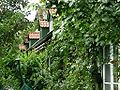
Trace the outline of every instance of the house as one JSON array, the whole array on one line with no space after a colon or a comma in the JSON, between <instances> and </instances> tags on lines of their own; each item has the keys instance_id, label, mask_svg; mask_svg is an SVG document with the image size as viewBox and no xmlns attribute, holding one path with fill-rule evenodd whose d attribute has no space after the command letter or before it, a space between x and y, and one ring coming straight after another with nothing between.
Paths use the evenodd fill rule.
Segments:
<instances>
[{"instance_id":1,"label":"house","mask_svg":"<svg viewBox=\"0 0 120 90\"><path fill-rule=\"evenodd\" d=\"M110 44L110 45L103 48L103 58L104 60L108 60L107 63L103 64L102 76L103 78L103 90L120 90L120 79L119 76L120 78L120 73L117 68L119 67L119 63L118 65L119 61L119 54L120 50L119 45L114 45Z\"/></svg>"},{"instance_id":2,"label":"house","mask_svg":"<svg viewBox=\"0 0 120 90\"><path fill-rule=\"evenodd\" d=\"M102 88L103 86L103 90L120 90L120 80L119 78L120 74L117 70L116 67L119 67L118 63L119 55L118 53L120 52L119 45L114 45L110 44L110 45L103 47L102 53L103 55L103 60L107 60L107 63L103 64L101 72L100 72L102 77L103 83ZM39 32L30 32L28 35L28 37L26 41L25 40L25 44L20 46L22 48L20 49L25 49L25 45L27 48L26 47L27 52L29 50L33 50L33 49L37 51L38 51L44 48L44 47L52 37L52 18L50 15L48 19L48 17L49 13L56 12L56 11L53 7L52 9L48 11L50 12L46 11L39 11L42 12L38 14L40 14L39 20L39 24L40 28L39 27Z\"/></svg>"},{"instance_id":3,"label":"house","mask_svg":"<svg viewBox=\"0 0 120 90\"><path fill-rule=\"evenodd\" d=\"M38 10L38 19L39 25L38 32L31 32L28 34L29 35L25 37L24 42L24 43L19 45L19 49L23 51L24 50L26 51L33 50L33 49L37 51L41 50L47 43L52 37L53 27L53 20L51 14L56 13L57 10L56 9L54 5L51 9L47 10L43 9L42 11L42 9Z\"/></svg>"}]
</instances>

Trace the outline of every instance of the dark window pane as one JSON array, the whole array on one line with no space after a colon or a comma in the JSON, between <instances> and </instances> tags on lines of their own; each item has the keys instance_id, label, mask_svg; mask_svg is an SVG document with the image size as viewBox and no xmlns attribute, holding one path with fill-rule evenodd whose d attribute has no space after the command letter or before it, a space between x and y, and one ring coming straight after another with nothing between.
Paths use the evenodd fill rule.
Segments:
<instances>
[{"instance_id":1,"label":"dark window pane","mask_svg":"<svg viewBox=\"0 0 120 90\"><path fill-rule=\"evenodd\" d=\"M110 76L111 78L110 73L110 64L105 64L105 82L110 82Z\"/></svg>"},{"instance_id":2,"label":"dark window pane","mask_svg":"<svg viewBox=\"0 0 120 90\"><path fill-rule=\"evenodd\" d=\"M119 86L115 84L114 86L114 90L119 90L118 87Z\"/></svg>"},{"instance_id":3,"label":"dark window pane","mask_svg":"<svg viewBox=\"0 0 120 90\"><path fill-rule=\"evenodd\" d=\"M105 84L105 90L111 90L111 88L110 84Z\"/></svg>"}]
</instances>

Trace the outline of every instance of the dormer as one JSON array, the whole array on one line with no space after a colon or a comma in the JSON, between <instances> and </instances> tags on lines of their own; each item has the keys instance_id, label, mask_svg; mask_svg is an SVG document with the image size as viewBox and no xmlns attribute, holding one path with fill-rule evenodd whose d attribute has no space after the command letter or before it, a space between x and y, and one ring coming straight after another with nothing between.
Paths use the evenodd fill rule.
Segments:
<instances>
[{"instance_id":1,"label":"dormer","mask_svg":"<svg viewBox=\"0 0 120 90\"><path fill-rule=\"evenodd\" d=\"M30 32L28 35L29 43L29 47L31 47L36 41L40 39L40 32Z\"/></svg>"}]
</instances>

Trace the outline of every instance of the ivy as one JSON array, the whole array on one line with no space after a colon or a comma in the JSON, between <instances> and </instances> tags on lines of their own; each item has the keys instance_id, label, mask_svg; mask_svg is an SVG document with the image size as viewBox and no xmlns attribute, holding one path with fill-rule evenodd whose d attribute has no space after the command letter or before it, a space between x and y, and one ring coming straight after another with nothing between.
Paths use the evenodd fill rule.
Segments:
<instances>
[{"instance_id":1,"label":"ivy","mask_svg":"<svg viewBox=\"0 0 120 90\"><path fill-rule=\"evenodd\" d=\"M40 54L37 53L40 60L42 66L40 71L39 71L35 73L45 72L47 72L42 75L42 81L38 79L37 80L38 80L47 84L45 85L39 83L39 84L44 86L40 89L47 90L78 90L86 90L101 89L102 80L99 72L101 72L101 67L104 62L103 61L103 55L102 51L104 46L109 45L110 41L114 44L118 44L119 42L119 22L117 23L115 22L120 20L116 19L119 18L119 3L115 1L108 1L106 2L102 1L84 0L75 1L77 0L71 1L70 0L63 2L65 1L61 0L57 3L55 3L51 1L50 4L56 4L57 8L57 12L60 16L54 20L54 32L55 36L53 38L51 42L46 48L44 52L39 52ZM38 75L37 78L41 78L41 73L36 75ZM35 83L36 80L35 81L33 77L30 79ZM42 55L43 58L41 58L41 53Z\"/></svg>"},{"instance_id":2,"label":"ivy","mask_svg":"<svg viewBox=\"0 0 120 90\"><path fill-rule=\"evenodd\" d=\"M1 66L3 64L6 65L6 62L8 67L3 69L2 70L0 74L3 77L0 79L3 83L6 80L10 81L6 83L3 84L6 85L14 85L18 86L20 85L20 81L16 78L15 74L14 69L13 67L11 71L8 65L15 66L9 63L10 59L15 59L16 55L20 54L19 55L21 62L21 71L23 76L24 74L26 83L30 85L35 90L101 90L102 80L100 75L101 69L102 64L106 63L108 61L103 61L103 47L108 46L110 42L111 43L115 44L115 45L119 43L120 29L119 25L120 12L119 13L120 6L118 1L110 0L105 1L101 0L68 0L62 1L64 0L59 0L59 2L51 0L48 6L49 7L55 4L57 9L57 13L60 15L54 21L54 30L53 32L54 36L51 41L45 48L45 50L37 52L37 54L35 51L31 51L27 54L23 53L19 53L13 48L16 47L12 44L13 42L16 46L14 39L11 43L11 39L9 38L6 40L7 35L10 34L12 39L14 38L13 35L19 30L23 30L22 34L26 33L30 30L35 28L35 26L33 25L27 27L27 31L23 28L17 28L20 26L16 26L16 23L22 26L20 23L21 21L21 14L17 13L9 12L6 13L6 19L1 20L0 24L1 34L0 33L1 39L2 37L1 42L5 42L7 44L0 44L4 46L4 47L0 49L2 51L6 53L1 53L1 59L4 61L0 63ZM17 85L15 83L11 84L13 81L9 80L12 79L16 81ZM11 19L8 18L10 13L12 15ZM12 46L8 49L5 49L8 47L6 46ZM2 56L3 54L4 56L3 58ZM9 61L5 60L8 59ZM6 26L8 25L9 27ZM119 67L118 70L119 72Z\"/></svg>"}]
</instances>

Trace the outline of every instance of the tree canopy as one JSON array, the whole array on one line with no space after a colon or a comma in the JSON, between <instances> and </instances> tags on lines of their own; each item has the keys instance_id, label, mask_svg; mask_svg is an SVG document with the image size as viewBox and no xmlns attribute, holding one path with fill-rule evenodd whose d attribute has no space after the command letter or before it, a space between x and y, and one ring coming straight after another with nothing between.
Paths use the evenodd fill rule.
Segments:
<instances>
[{"instance_id":1,"label":"tree canopy","mask_svg":"<svg viewBox=\"0 0 120 90\"><path fill-rule=\"evenodd\" d=\"M18 39L18 35L20 34L17 34L27 28L28 24L28 20L24 18L26 17L25 16L21 9L22 8L27 4L27 1L25 0L1 0L0 3L0 8L1 6L0 11L0 43L1 41L0 46L1 46L0 49L0 83L1 81L0 86L3 85L4 85L5 88L4 89L10 88L11 87L17 90L19 86L18 85L17 81L14 76L12 72L11 73L11 68L8 67L10 62L15 60L16 57L18 52L17 49L18 51L18 45L20 42Z\"/></svg>"}]
</instances>

